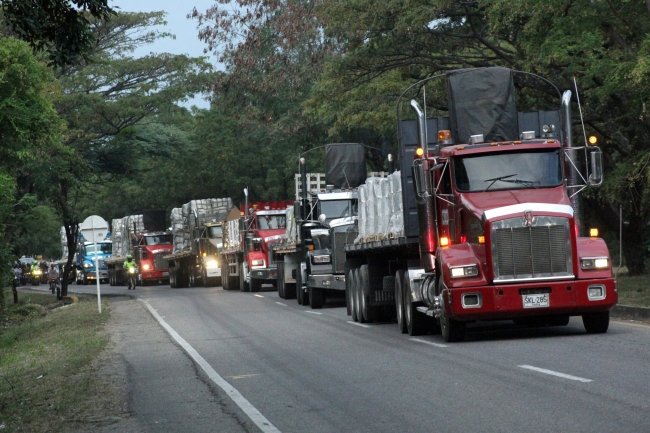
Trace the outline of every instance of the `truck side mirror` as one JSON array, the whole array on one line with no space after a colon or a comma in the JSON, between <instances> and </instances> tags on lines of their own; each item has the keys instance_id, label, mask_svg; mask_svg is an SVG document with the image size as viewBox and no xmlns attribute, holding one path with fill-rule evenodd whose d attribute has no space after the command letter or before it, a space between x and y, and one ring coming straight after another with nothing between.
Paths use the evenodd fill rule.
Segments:
<instances>
[{"instance_id":1,"label":"truck side mirror","mask_svg":"<svg viewBox=\"0 0 650 433\"><path fill-rule=\"evenodd\" d=\"M590 164L591 168L589 176L589 186L600 186L603 181L603 168L602 153L600 149L596 147L591 150L590 155Z\"/></svg>"}]
</instances>

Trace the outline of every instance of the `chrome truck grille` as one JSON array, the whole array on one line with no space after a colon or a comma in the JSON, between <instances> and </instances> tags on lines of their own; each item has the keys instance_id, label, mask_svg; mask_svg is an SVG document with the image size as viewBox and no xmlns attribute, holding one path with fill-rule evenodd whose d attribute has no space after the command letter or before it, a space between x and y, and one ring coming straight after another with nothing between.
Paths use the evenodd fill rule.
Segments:
<instances>
[{"instance_id":1,"label":"chrome truck grille","mask_svg":"<svg viewBox=\"0 0 650 433\"><path fill-rule=\"evenodd\" d=\"M168 261L162 258L165 256L171 254L168 252L163 252L165 253L160 253L154 254L154 269L157 270L164 270L168 269Z\"/></svg>"},{"instance_id":2,"label":"chrome truck grille","mask_svg":"<svg viewBox=\"0 0 650 433\"><path fill-rule=\"evenodd\" d=\"M358 231L354 230L351 230L349 226L341 227L346 231L337 231L335 230L332 242L332 251L333 257L332 257L334 273L340 274L344 273L344 267L346 258L345 249L345 244L352 244L358 235Z\"/></svg>"},{"instance_id":3,"label":"chrome truck grille","mask_svg":"<svg viewBox=\"0 0 650 433\"><path fill-rule=\"evenodd\" d=\"M556 217L535 216L532 221L522 217L513 218L492 223L490 228L492 260L495 282L512 282L526 280L573 278L570 227L568 218Z\"/></svg>"}]
</instances>

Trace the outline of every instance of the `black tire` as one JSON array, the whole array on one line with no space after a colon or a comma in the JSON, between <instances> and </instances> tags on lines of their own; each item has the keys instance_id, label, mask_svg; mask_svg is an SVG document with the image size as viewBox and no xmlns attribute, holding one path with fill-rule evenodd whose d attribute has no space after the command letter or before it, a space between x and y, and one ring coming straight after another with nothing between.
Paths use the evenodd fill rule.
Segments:
<instances>
[{"instance_id":1,"label":"black tire","mask_svg":"<svg viewBox=\"0 0 650 433\"><path fill-rule=\"evenodd\" d=\"M296 275L296 298L299 305L307 305L308 301L306 295L305 297L305 292L302 286L302 269L299 263Z\"/></svg>"},{"instance_id":2,"label":"black tire","mask_svg":"<svg viewBox=\"0 0 650 433\"><path fill-rule=\"evenodd\" d=\"M239 288L241 292L249 292L250 290L249 284L246 280L244 270L244 263L241 263L240 266L239 284Z\"/></svg>"},{"instance_id":3,"label":"black tire","mask_svg":"<svg viewBox=\"0 0 650 433\"><path fill-rule=\"evenodd\" d=\"M359 268L360 278L361 308L361 311L366 322L374 322L380 319L380 308L370 305L371 292L370 285L369 266L365 264Z\"/></svg>"},{"instance_id":4,"label":"black tire","mask_svg":"<svg viewBox=\"0 0 650 433\"><path fill-rule=\"evenodd\" d=\"M441 332L443 339L447 342L459 342L464 340L465 336L466 323L449 318L446 311L448 307L446 302L441 297L441 316L440 318Z\"/></svg>"},{"instance_id":5,"label":"black tire","mask_svg":"<svg viewBox=\"0 0 650 433\"><path fill-rule=\"evenodd\" d=\"M345 271L346 303L347 316L351 316L351 310L352 310L350 297L351 295L351 286L350 288L351 277L352 273L350 269L346 269Z\"/></svg>"},{"instance_id":6,"label":"black tire","mask_svg":"<svg viewBox=\"0 0 650 433\"><path fill-rule=\"evenodd\" d=\"M188 287L196 287L196 278L194 266L190 265L189 264L187 269L188 281Z\"/></svg>"},{"instance_id":7,"label":"black tire","mask_svg":"<svg viewBox=\"0 0 650 433\"><path fill-rule=\"evenodd\" d=\"M354 322L358 321L357 308L357 296L356 279L357 269L353 269L349 271L350 279L350 305L351 317Z\"/></svg>"},{"instance_id":8,"label":"black tire","mask_svg":"<svg viewBox=\"0 0 650 433\"><path fill-rule=\"evenodd\" d=\"M205 287L211 287L211 282L209 278L208 280L207 273L205 270L202 270L202 286Z\"/></svg>"},{"instance_id":9,"label":"black tire","mask_svg":"<svg viewBox=\"0 0 650 433\"><path fill-rule=\"evenodd\" d=\"M404 278L404 274L403 270L397 270L395 278L395 295L396 315L398 328L400 333L404 334L408 332L405 319L404 296L403 284Z\"/></svg>"},{"instance_id":10,"label":"black tire","mask_svg":"<svg viewBox=\"0 0 650 433\"><path fill-rule=\"evenodd\" d=\"M281 260L277 264L277 286L278 296L282 299L286 299L285 291L284 272L284 264Z\"/></svg>"},{"instance_id":11,"label":"black tire","mask_svg":"<svg viewBox=\"0 0 650 433\"><path fill-rule=\"evenodd\" d=\"M422 335L426 330L426 321L427 317L423 314L417 311L416 305L412 300L410 284L410 280L408 272L404 272L403 283L402 287L403 289L404 302L405 324L407 329L407 333L411 336L415 336Z\"/></svg>"},{"instance_id":12,"label":"black tire","mask_svg":"<svg viewBox=\"0 0 650 433\"><path fill-rule=\"evenodd\" d=\"M86 276L84 274L83 281L83 285L88 285L88 280Z\"/></svg>"},{"instance_id":13,"label":"black tire","mask_svg":"<svg viewBox=\"0 0 650 433\"><path fill-rule=\"evenodd\" d=\"M171 288L177 288L176 279L176 274L175 267L170 267L169 270L169 283Z\"/></svg>"},{"instance_id":14,"label":"black tire","mask_svg":"<svg viewBox=\"0 0 650 433\"><path fill-rule=\"evenodd\" d=\"M309 290L309 304L312 309L321 309L325 302L325 294L323 289L310 287Z\"/></svg>"},{"instance_id":15,"label":"black tire","mask_svg":"<svg viewBox=\"0 0 650 433\"><path fill-rule=\"evenodd\" d=\"M357 317L357 321L360 323L366 323L366 320L363 314L362 307L362 299L361 274L359 267L355 272L355 309Z\"/></svg>"},{"instance_id":16,"label":"black tire","mask_svg":"<svg viewBox=\"0 0 650 433\"><path fill-rule=\"evenodd\" d=\"M610 311L605 311L603 312L591 313L583 314L582 316L583 324L587 333L606 333L608 329L610 317Z\"/></svg>"},{"instance_id":17,"label":"black tire","mask_svg":"<svg viewBox=\"0 0 650 433\"><path fill-rule=\"evenodd\" d=\"M262 281L257 279L251 278L250 283L250 292L258 292L261 290L262 282Z\"/></svg>"}]
</instances>

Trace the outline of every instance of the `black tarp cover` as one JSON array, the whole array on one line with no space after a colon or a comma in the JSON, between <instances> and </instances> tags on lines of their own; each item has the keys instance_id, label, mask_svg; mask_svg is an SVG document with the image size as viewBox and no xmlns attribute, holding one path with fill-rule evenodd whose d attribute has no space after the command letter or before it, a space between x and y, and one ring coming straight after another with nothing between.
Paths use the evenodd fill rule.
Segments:
<instances>
[{"instance_id":1,"label":"black tarp cover","mask_svg":"<svg viewBox=\"0 0 650 433\"><path fill-rule=\"evenodd\" d=\"M366 178L365 149L363 145L352 143L343 143L341 144L329 144L325 146L326 184L339 188L357 187L365 182Z\"/></svg>"},{"instance_id":2,"label":"black tarp cover","mask_svg":"<svg viewBox=\"0 0 650 433\"><path fill-rule=\"evenodd\" d=\"M448 73L448 91L451 132L455 143L468 143L471 135L483 134L485 142L496 141L510 141L519 139L514 83L510 69L498 67L486 68L452 71Z\"/></svg>"}]
</instances>

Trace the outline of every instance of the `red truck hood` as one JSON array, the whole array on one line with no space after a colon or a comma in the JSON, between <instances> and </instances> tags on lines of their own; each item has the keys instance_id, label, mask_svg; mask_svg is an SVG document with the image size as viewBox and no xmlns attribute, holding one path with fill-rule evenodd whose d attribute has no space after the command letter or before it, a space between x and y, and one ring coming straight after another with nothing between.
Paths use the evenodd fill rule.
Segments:
<instances>
[{"instance_id":1,"label":"red truck hood","mask_svg":"<svg viewBox=\"0 0 650 433\"><path fill-rule=\"evenodd\" d=\"M273 242L278 239L283 235L286 234L286 229L276 229L272 230L258 230L257 237L262 238L264 243L268 244L269 242Z\"/></svg>"},{"instance_id":2,"label":"red truck hood","mask_svg":"<svg viewBox=\"0 0 650 433\"><path fill-rule=\"evenodd\" d=\"M173 249L173 245L171 244L162 244L158 245L146 246L143 248L148 252L152 254L165 253L171 253Z\"/></svg>"},{"instance_id":3,"label":"red truck hood","mask_svg":"<svg viewBox=\"0 0 650 433\"><path fill-rule=\"evenodd\" d=\"M573 212L565 207L570 205L569 199L562 186L554 188L509 190L492 191L461 194L461 201L464 206L475 215L478 219L482 219L484 214L486 214L486 219L494 219L495 217L524 212L527 204L530 210L557 213L571 213Z\"/></svg>"}]
</instances>

